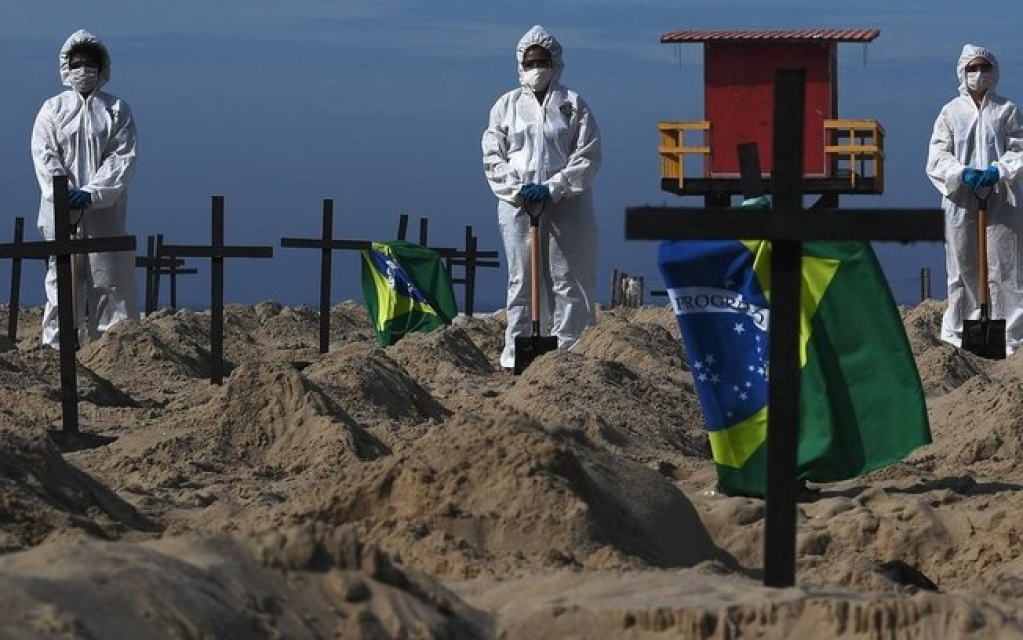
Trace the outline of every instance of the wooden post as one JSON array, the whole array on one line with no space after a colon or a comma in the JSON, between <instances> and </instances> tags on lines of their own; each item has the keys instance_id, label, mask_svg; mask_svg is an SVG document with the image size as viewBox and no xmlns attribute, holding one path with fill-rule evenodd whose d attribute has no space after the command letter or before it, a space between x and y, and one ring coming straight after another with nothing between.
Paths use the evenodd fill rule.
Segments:
<instances>
[{"instance_id":1,"label":"wooden post","mask_svg":"<svg viewBox=\"0 0 1023 640\"><path fill-rule=\"evenodd\" d=\"M407 238L408 214L400 214L398 227L397 234L397 239L403 241Z\"/></svg>"},{"instance_id":2,"label":"wooden post","mask_svg":"<svg viewBox=\"0 0 1023 640\"><path fill-rule=\"evenodd\" d=\"M329 351L330 327L332 255L330 248L322 248L321 257L319 321L319 353L324 354ZM333 233L333 199L323 199L321 238L326 239L332 239Z\"/></svg>"},{"instance_id":3,"label":"wooden post","mask_svg":"<svg viewBox=\"0 0 1023 640\"><path fill-rule=\"evenodd\" d=\"M321 250L320 297L319 349L320 353L327 353L329 349L332 259L332 250L348 250L363 251L371 248L373 242L365 240L337 240L333 238L333 200L325 199L323 203L321 234L320 238L280 238L282 248L307 248ZM399 227L399 236L403 235L408 217L403 215Z\"/></svg>"},{"instance_id":4,"label":"wooden post","mask_svg":"<svg viewBox=\"0 0 1023 640\"><path fill-rule=\"evenodd\" d=\"M50 432L57 445L64 451L70 451L98 446L109 443L113 438L80 432L77 407L76 346L76 324L73 306L74 293L72 284L71 261L73 256L93 252L116 251L135 251L136 243L134 236L122 236L86 239L73 239L72 235L68 199L68 176L53 176L53 190L55 239L51 241L35 242L16 242L12 244L0 244L0 258L50 258L54 260L57 273L61 405L62 409L62 429Z\"/></svg>"},{"instance_id":5,"label":"wooden post","mask_svg":"<svg viewBox=\"0 0 1023 640\"><path fill-rule=\"evenodd\" d=\"M181 268L184 263L183 259L164 254L162 234L147 236L147 255L135 257L135 266L144 268L146 273L145 301L144 310L147 315L155 312L159 307L160 275L169 275L170 283L170 307L176 309L177 275L196 274L198 269L190 268Z\"/></svg>"},{"instance_id":6,"label":"wooden post","mask_svg":"<svg viewBox=\"0 0 1023 640\"><path fill-rule=\"evenodd\" d=\"M220 385L223 379L223 329L224 307L224 258L271 258L273 254L272 246L226 246L224 242L224 227L225 205L223 196L211 196L211 245L163 245L163 250L176 257L200 257L211 258L211 383Z\"/></svg>"},{"instance_id":7,"label":"wooden post","mask_svg":"<svg viewBox=\"0 0 1023 640\"><path fill-rule=\"evenodd\" d=\"M472 317L474 312L474 301L475 283L477 264L477 239L473 234L473 226L465 226L465 232L466 260L464 270L464 307L465 313L468 317Z\"/></svg>"},{"instance_id":8,"label":"wooden post","mask_svg":"<svg viewBox=\"0 0 1023 640\"><path fill-rule=\"evenodd\" d=\"M12 344L17 342L18 318L20 311L20 292L21 280L22 258L15 255L12 259L9 306L8 310L8 337ZM14 241L15 247L23 242L24 228L24 217L15 217Z\"/></svg>"},{"instance_id":9,"label":"wooden post","mask_svg":"<svg viewBox=\"0 0 1023 640\"><path fill-rule=\"evenodd\" d=\"M796 531L797 448L799 425L800 370L799 341L802 241L796 238L773 241L771 258L771 321L769 339L769 428L767 434L767 489L765 522L764 585L782 587L794 585L795 571ZM780 211L802 211L803 139L805 71L778 72L775 80L772 176L773 207Z\"/></svg>"},{"instance_id":10,"label":"wooden post","mask_svg":"<svg viewBox=\"0 0 1023 640\"><path fill-rule=\"evenodd\" d=\"M478 251L478 239L474 236L472 226L465 226L465 238L466 248L462 250L446 247L427 247L437 253L444 261L453 285L461 283L464 287L464 310L467 316L472 316L474 312L475 286L476 273L479 268L495 268L501 266L497 259L499 255L497 251ZM458 277L454 275L454 267L463 267L463 277Z\"/></svg>"},{"instance_id":11,"label":"wooden post","mask_svg":"<svg viewBox=\"0 0 1023 640\"><path fill-rule=\"evenodd\" d=\"M163 234L156 234L156 253L157 259L164 265L157 273L169 275L169 305L171 309L177 309L177 279L179 275L189 275L198 273L198 269L194 268L183 268L184 261L176 256L167 254L164 248ZM158 306L159 299L157 295L156 300Z\"/></svg>"},{"instance_id":12,"label":"wooden post","mask_svg":"<svg viewBox=\"0 0 1023 640\"><path fill-rule=\"evenodd\" d=\"M615 268L611 274L610 286L609 307L611 309L615 308L618 298L618 291L620 290L619 279L619 272Z\"/></svg>"}]
</instances>

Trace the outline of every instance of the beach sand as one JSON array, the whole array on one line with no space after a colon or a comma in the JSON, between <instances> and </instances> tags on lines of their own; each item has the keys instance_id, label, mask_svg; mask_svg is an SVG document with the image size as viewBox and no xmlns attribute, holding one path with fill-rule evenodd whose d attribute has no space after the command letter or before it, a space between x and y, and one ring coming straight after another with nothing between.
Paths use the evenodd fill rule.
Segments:
<instances>
[{"instance_id":1,"label":"beach sand","mask_svg":"<svg viewBox=\"0 0 1023 640\"><path fill-rule=\"evenodd\" d=\"M764 502L717 493L700 413L674 317L665 305L604 311L573 351L542 356L521 376L508 375L497 364L504 331L503 314L465 318L432 333L410 335L388 349L377 348L364 306L348 301L332 308L330 353L319 355L317 311L271 303L228 306L225 322L226 380L210 385L209 314L163 310L134 325L122 324L78 352L81 429L117 438L102 448L60 453L46 431L60 424L59 353L38 346L39 308L22 310L17 344L0 337L0 638L1015 638L1023 631L1023 356L989 362L938 341L942 302L928 301L901 311L925 389L934 441L903 462L861 478L828 485L798 507L797 586L786 590L762 587ZM923 589L917 572L938 587Z\"/></svg>"}]
</instances>

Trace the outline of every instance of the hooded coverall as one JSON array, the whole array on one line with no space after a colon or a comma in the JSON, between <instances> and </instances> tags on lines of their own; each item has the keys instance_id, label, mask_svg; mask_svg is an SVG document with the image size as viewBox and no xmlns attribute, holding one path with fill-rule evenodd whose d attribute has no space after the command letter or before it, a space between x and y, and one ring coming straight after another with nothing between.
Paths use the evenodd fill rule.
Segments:
<instances>
[{"instance_id":1,"label":"hooded coverall","mask_svg":"<svg viewBox=\"0 0 1023 640\"><path fill-rule=\"evenodd\" d=\"M91 196L91 206L81 211L71 210L71 217L84 238L126 236L127 187L135 172L137 139L135 123L129 107L123 100L100 90L110 79L110 56L101 41L87 31L79 30L72 34L60 49L59 72L62 83L70 88L68 52L77 44L90 42L100 46L103 59L96 88L85 97L71 88L45 101L35 119L31 137L31 154L41 194L37 225L41 235L48 241L55 237L52 179L54 175L68 175L69 188L87 191ZM76 283L75 326L81 328L86 307L88 311L88 336L95 338L119 321L139 318L132 252L88 253L86 273L75 273L81 281ZM51 256L44 284L46 300L42 322L42 343L55 348L59 345L57 306L56 262Z\"/></svg>"},{"instance_id":2,"label":"hooded coverall","mask_svg":"<svg viewBox=\"0 0 1023 640\"><path fill-rule=\"evenodd\" d=\"M946 230L947 307L942 320L941 339L958 347L962 344L963 319L979 319L978 194L961 181L964 168L984 170L991 166L998 168L999 180L990 190L988 198L987 252L991 318L1006 320L1006 355L1014 353L1023 343L1023 293L1019 243L1021 226L1019 179L1023 170L1023 120L1015 104L995 92L999 75L998 60L991 51L968 43L963 49L957 64L958 96L945 105L936 119L930 141L926 171L931 181L942 196ZM966 86L966 65L979 56L992 64L993 81L978 107ZM983 196L989 189L981 186L979 193Z\"/></svg>"},{"instance_id":3,"label":"hooded coverall","mask_svg":"<svg viewBox=\"0 0 1023 640\"><path fill-rule=\"evenodd\" d=\"M501 365L509 369L515 364L514 338L531 335L529 218L519 191L524 184L537 183L549 187L551 197L539 217L541 263L539 316L542 333L546 329L558 339L559 350L573 346L585 328L595 323L596 254L598 237L592 194L593 181L601 163L601 140L597 123L586 102L575 92L559 84L564 65L561 45L539 24L526 32L515 49L520 86L500 97L490 111L489 123L482 137L484 174L498 201L498 219L508 265L507 322ZM523 81L522 59L527 48L539 44L551 54L554 74L541 104ZM542 205L530 202L535 214Z\"/></svg>"}]
</instances>

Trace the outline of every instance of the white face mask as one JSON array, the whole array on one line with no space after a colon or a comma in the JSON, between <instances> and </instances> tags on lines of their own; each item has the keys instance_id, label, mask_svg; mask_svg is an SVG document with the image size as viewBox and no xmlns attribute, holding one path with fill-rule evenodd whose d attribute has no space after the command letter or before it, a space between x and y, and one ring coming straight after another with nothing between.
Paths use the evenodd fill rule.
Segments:
<instances>
[{"instance_id":1,"label":"white face mask","mask_svg":"<svg viewBox=\"0 0 1023 640\"><path fill-rule=\"evenodd\" d=\"M98 83L99 75L98 69L84 66L76 69L71 69L68 74L68 82L78 93L91 93Z\"/></svg>"},{"instance_id":2,"label":"white face mask","mask_svg":"<svg viewBox=\"0 0 1023 640\"><path fill-rule=\"evenodd\" d=\"M535 68L524 71L522 78L523 84L534 91L545 91L553 78L554 70L550 68Z\"/></svg>"},{"instance_id":3,"label":"white face mask","mask_svg":"<svg viewBox=\"0 0 1023 640\"><path fill-rule=\"evenodd\" d=\"M993 78L992 72L973 71L966 73L966 85L969 90L977 92L985 92L989 90L991 86Z\"/></svg>"}]
</instances>

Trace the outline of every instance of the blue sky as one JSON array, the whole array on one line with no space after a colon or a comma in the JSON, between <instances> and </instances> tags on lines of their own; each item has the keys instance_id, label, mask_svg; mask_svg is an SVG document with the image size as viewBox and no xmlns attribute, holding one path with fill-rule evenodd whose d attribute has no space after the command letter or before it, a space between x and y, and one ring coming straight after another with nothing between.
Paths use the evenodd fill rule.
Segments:
<instances>
[{"instance_id":1,"label":"blue sky","mask_svg":"<svg viewBox=\"0 0 1023 640\"><path fill-rule=\"evenodd\" d=\"M624 208L640 204L701 205L659 190L656 123L661 120L702 119L702 47L661 45L659 35L679 28L879 28L882 34L872 45L839 45L839 117L878 119L886 129L886 194L842 198L848 207L937 207L939 199L923 173L927 141L935 114L956 91L955 62L965 41L990 47L1002 62L1001 94L1023 102L1023 44L1018 16L992 18L966 5L940 0L917 8L883 0L843 3L791 1L564 0L557 3L502 3L473 1L221 0L6 1L0 28L0 53L7 69L0 133L0 242L10 242L14 216L24 215L32 239L38 198L28 147L31 124L42 101L61 90L57 72L58 48L73 30L84 27L104 39L114 59L109 90L132 105L140 133L139 169L130 191L129 226L143 251L147 234L163 233L169 244L208 243L210 195L225 195L227 243L274 245L274 259L227 261L226 298L232 302L317 303L319 253L279 247L279 238L318 236L322 198L334 198L336 238L393 239L400 214L410 215L410 239L416 239L419 218L429 218L430 245L461 246L465 225L472 224L484 250L500 250L495 202L481 174L480 138L492 102L516 84L514 45L532 24L544 24L565 47L564 84L579 91L593 108L603 133L604 159L595 194L601 236L598 281L603 301L612 268L647 277L648 286L659 287L655 243L624 240ZM878 252L899 302L916 302L920 268L931 267L933 297L945 297L942 246L877 244ZM361 299L358 255L342 251L334 255L334 301ZM209 262L193 261L201 274L181 279L179 301L203 307L209 300ZM477 307L494 308L504 302L504 267L483 271L478 282ZM42 303L42 264L24 268L23 303ZM10 261L0 261L0 300L6 300Z\"/></svg>"}]
</instances>

